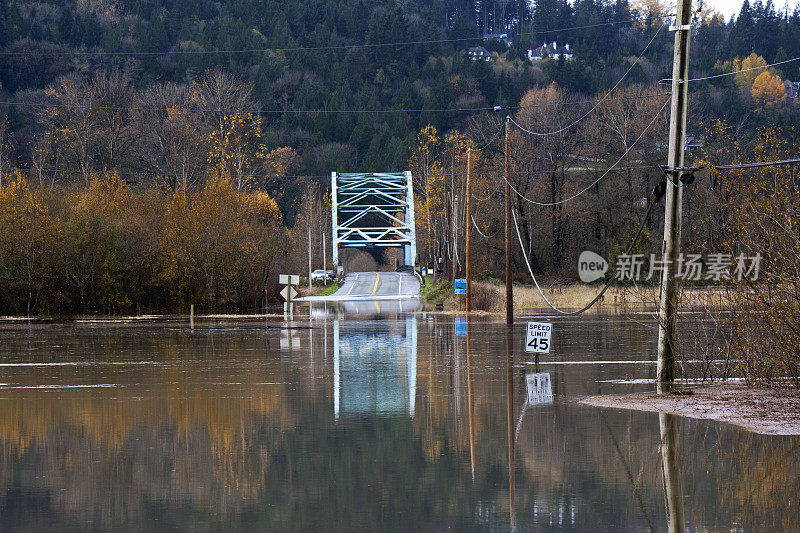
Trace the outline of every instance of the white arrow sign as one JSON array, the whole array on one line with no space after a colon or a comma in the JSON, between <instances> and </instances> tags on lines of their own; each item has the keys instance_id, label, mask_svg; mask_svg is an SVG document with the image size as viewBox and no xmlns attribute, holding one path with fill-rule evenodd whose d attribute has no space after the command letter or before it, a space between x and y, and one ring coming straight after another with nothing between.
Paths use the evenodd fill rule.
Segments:
<instances>
[{"instance_id":1,"label":"white arrow sign","mask_svg":"<svg viewBox=\"0 0 800 533\"><path fill-rule=\"evenodd\" d=\"M291 286L287 286L282 290L281 289L280 294L285 301L290 301L294 300L299 293Z\"/></svg>"}]
</instances>

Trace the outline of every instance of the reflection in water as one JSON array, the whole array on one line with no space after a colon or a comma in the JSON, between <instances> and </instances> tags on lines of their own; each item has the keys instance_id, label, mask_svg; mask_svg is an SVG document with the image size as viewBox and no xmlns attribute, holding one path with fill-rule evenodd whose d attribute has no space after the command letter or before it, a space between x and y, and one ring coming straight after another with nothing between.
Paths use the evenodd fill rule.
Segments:
<instances>
[{"instance_id":1,"label":"reflection in water","mask_svg":"<svg viewBox=\"0 0 800 533\"><path fill-rule=\"evenodd\" d=\"M470 317L467 317L465 326L466 336L467 379L468 389L468 414L469 436L470 459L471 475L474 483L475 478L475 441L474 418L474 403L473 386L472 365L471 342Z\"/></svg>"},{"instance_id":2,"label":"reflection in water","mask_svg":"<svg viewBox=\"0 0 800 533\"><path fill-rule=\"evenodd\" d=\"M668 529L670 533L680 533L684 531L685 522L683 496L681 477L680 455L678 447L678 439L677 418L674 414L659 413L659 423L661 443L661 461L664 486Z\"/></svg>"},{"instance_id":3,"label":"reflection in water","mask_svg":"<svg viewBox=\"0 0 800 533\"><path fill-rule=\"evenodd\" d=\"M303 318L298 310L288 331L264 322L199 324L194 333L166 324L111 326L64 325L0 328L0 530L228 530L508 530L512 523L520 530L639 531L671 522L704 531L756 530L797 531L800 526L800 438L757 436L732 426L682 419L680 434L653 414L586 408L569 400L580 395L623 390L599 381L626 376L624 365L547 365L554 361L645 358L652 336L626 321L596 316L558 324L569 344L541 360L534 380L521 342L522 326L507 337L505 325L473 317L457 329L452 317L425 315L352 319L331 309ZM668 468L680 445L683 482ZM668 478L661 474L662 455ZM677 504L684 501L683 519Z\"/></svg>"},{"instance_id":4,"label":"reflection in water","mask_svg":"<svg viewBox=\"0 0 800 533\"><path fill-rule=\"evenodd\" d=\"M418 298L409 298L398 300L351 300L340 302L346 314L376 315L385 314L397 314L412 313L418 310L420 306L420 302Z\"/></svg>"},{"instance_id":5,"label":"reflection in water","mask_svg":"<svg viewBox=\"0 0 800 533\"><path fill-rule=\"evenodd\" d=\"M393 414L404 413L414 417L417 370L417 320L415 315L405 316L400 329L397 323L378 322L370 324L362 322L350 323L335 320L333 325L334 345L333 365L334 383L334 415L337 420L341 414Z\"/></svg>"},{"instance_id":6,"label":"reflection in water","mask_svg":"<svg viewBox=\"0 0 800 533\"><path fill-rule=\"evenodd\" d=\"M553 397L550 373L542 372L540 373L534 373L526 374L526 378L527 398L526 397L527 406L542 405L553 403Z\"/></svg>"},{"instance_id":7,"label":"reflection in water","mask_svg":"<svg viewBox=\"0 0 800 533\"><path fill-rule=\"evenodd\" d=\"M513 397L514 393L512 365L513 361L513 332L511 327L507 327L505 336L506 342L506 394L507 416L507 434L508 456L509 486L509 506L510 522L513 529L515 525L514 500L515 471L514 458L514 447L515 435L512 428L513 406Z\"/></svg>"}]
</instances>

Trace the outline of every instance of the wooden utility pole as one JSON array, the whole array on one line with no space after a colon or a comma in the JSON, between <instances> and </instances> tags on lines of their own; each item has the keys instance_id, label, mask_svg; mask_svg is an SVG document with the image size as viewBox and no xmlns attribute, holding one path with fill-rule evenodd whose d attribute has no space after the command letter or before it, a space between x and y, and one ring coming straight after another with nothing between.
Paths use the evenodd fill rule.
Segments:
<instances>
[{"instance_id":1,"label":"wooden utility pole","mask_svg":"<svg viewBox=\"0 0 800 533\"><path fill-rule=\"evenodd\" d=\"M668 392L673 387L674 375L675 340L677 317L676 272L680 250L682 206L682 189L680 181L684 164L684 154L688 91L689 46L691 13L691 0L680 0L677 7L676 26L670 29L675 31L668 162L665 208L664 240L662 250L664 263L660 291L657 385L658 392Z\"/></svg>"},{"instance_id":2,"label":"wooden utility pole","mask_svg":"<svg viewBox=\"0 0 800 533\"><path fill-rule=\"evenodd\" d=\"M511 245L511 203L509 154L509 137L510 117L507 116L505 127L505 172L504 176L505 184L505 273L506 295L506 322L509 326L513 324L513 289L512 268Z\"/></svg>"},{"instance_id":3,"label":"wooden utility pole","mask_svg":"<svg viewBox=\"0 0 800 533\"><path fill-rule=\"evenodd\" d=\"M467 155L466 176L466 229L465 260L466 296L466 312L470 313L472 309L471 306L471 232L472 221L471 200L472 194L470 173L471 167L471 148L468 147ZM469 347L469 336L467 343Z\"/></svg>"}]
</instances>

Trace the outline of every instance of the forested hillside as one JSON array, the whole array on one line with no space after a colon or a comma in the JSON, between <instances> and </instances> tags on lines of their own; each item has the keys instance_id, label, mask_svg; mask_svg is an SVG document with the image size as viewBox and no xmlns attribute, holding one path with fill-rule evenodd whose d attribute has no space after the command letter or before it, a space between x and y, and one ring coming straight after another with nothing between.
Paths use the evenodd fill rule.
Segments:
<instances>
[{"instance_id":1,"label":"forested hillside","mask_svg":"<svg viewBox=\"0 0 800 533\"><path fill-rule=\"evenodd\" d=\"M188 84L213 68L220 68L253 86L253 110L261 113L265 140L270 148L290 145L301 155L300 174L324 175L334 168L385 170L404 167L416 133L429 122L441 131L467 128L477 113L466 109L516 106L527 89L554 81L571 93L593 94L612 85L664 21L667 9L657 4L633 6L623 2L541 0L533 4L517 1L455 1L315 0L263 1L81 0L75 3L2 0L0 7L0 84L11 129L15 131L15 155L23 165L31 161L30 147L36 139L33 124L44 100L41 92L65 76L119 70L139 91L166 82ZM693 52L695 74L715 73L724 62L755 52L769 62L800 56L800 12L780 13L759 1L752 7L746 1L737 20L726 22L705 12L697 28ZM671 34L663 30L648 48L644 60L627 76L626 83L649 83L670 76ZM534 64L524 59L524 50L552 40L573 45L575 60ZM503 57L494 63L469 60L466 49L479 43ZM708 102L717 113L740 114L724 92ZM498 40L483 41L478 37L490 32L510 34L511 47ZM799 78L796 62L780 68L784 77ZM142 103L133 99L119 103L137 108ZM371 45L410 42L419 44L390 46Z\"/></svg>"},{"instance_id":2,"label":"forested hillside","mask_svg":"<svg viewBox=\"0 0 800 533\"><path fill-rule=\"evenodd\" d=\"M214 307L256 308L263 303L263 285L281 268L299 271L307 253L322 259L321 232L329 227L328 191L330 171L415 171L421 264L444 257L449 275L455 275L463 258L465 149L474 147L482 203L476 224L488 237L481 242L481 269L499 272L498 243L490 237L503 221L497 216L502 122L508 114L527 130L559 133L536 136L514 129L511 155L517 210L534 269L560 276L570 272L574 252L587 245L608 254L620 247L643 214L638 206L660 175L651 169L665 161L667 96L673 58L670 10L659 2L474 1L299 0L271 1L80 0L76 3L0 0L0 203L5 231L0 240L0 307L17 312L48 309L117 311L150 308L175 308L193 300ZM709 158L710 139L731 133L739 144L711 155L746 158L763 139L780 138L784 152L793 153L798 86L784 82L800 79L800 11L780 12L771 4L744 2L740 14L728 21L706 9L696 12L692 40L690 134L696 146L689 159ZM686 238L698 244L720 238L702 219L717 201L718 188L706 188L688 200ZM554 41L571 52L531 61L526 51ZM565 200L600 176L601 183L567 206ZM482 45L491 55L477 61L467 51ZM208 227L218 231L216 248L202 237ZM660 232L657 209L646 229ZM521 275L525 265L517 255L515 267ZM312 244L302 240L313 224ZM253 249L264 256L252 265Z\"/></svg>"}]
</instances>

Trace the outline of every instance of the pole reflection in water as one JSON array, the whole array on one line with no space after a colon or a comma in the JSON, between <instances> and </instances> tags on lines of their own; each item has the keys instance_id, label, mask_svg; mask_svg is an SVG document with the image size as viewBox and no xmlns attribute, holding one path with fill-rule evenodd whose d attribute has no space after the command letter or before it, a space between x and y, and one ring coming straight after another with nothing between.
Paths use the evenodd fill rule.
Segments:
<instances>
[{"instance_id":1,"label":"pole reflection in water","mask_svg":"<svg viewBox=\"0 0 800 533\"><path fill-rule=\"evenodd\" d=\"M471 342L470 317L468 316L466 320L466 347L467 369L468 401L469 440L472 481L474 482L475 478L475 444L474 421L474 403L472 373Z\"/></svg>"},{"instance_id":2,"label":"pole reflection in water","mask_svg":"<svg viewBox=\"0 0 800 533\"><path fill-rule=\"evenodd\" d=\"M665 413L659 413L659 420L661 443L661 459L664 489L664 496L667 515L668 529L670 533L683 533L685 524L680 460L677 438L678 438L677 419L676 415Z\"/></svg>"},{"instance_id":3,"label":"pole reflection in water","mask_svg":"<svg viewBox=\"0 0 800 533\"><path fill-rule=\"evenodd\" d=\"M508 453L509 483L509 510L511 527L515 528L514 501L514 431L512 428L513 406L513 379L512 370L513 348L513 331L511 326L506 327L506 361L507 379L506 383L507 411L507 431Z\"/></svg>"},{"instance_id":4,"label":"pole reflection in water","mask_svg":"<svg viewBox=\"0 0 800 533\"><path fill-rule=\"evenodd\" d=\"M334 414L336 419L345 414L407 414L413 418L415 410L417 364L417 319L415 315L405 316L400 326L393 322L350 322L335 320L333 330L334 347L333 362Z\"/></svg>"},{"instance_id":5,"label":"pole reflection in water","mask_svg":"<svg viewBox=\"0 0 800 533\"><path fill-rule=\"evenodd\" d=\"M800 531L800 438L758 435L730 425L680 419L633 411L589 408L572 401L587 390L615 391L596 381L624 376L624 365L551 365L556 356L543 356L540 373L501 320L471 317L461 335L450 315L354 316L330 303L306 319L301 308L291 325L275 320L230 321L217 328L175 329L171 323L138 324L0 325L0 524L1 531L154 530L417 530L634 531L691 529L701 531ZM564 324L564 360L593 361L629 336L630 321L614 319ZM645 331L641 339L616 355L621 361L646 352L652 337ZM592 348L593 327L605 332L611 344ZM691 496L683 509L681 489ZM551 392L558 392L560 401L550 404Z\"/></svg>"}]
</instances>

